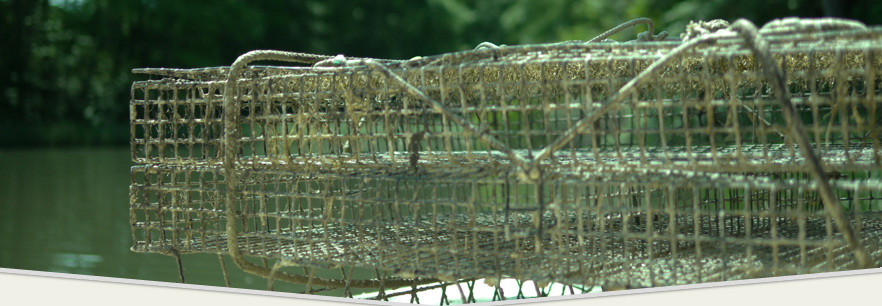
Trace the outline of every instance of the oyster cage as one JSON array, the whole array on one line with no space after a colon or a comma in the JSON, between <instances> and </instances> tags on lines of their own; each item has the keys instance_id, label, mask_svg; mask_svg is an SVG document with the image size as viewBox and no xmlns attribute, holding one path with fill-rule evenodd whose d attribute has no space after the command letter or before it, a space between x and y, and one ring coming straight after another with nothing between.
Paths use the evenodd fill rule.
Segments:
<instances>
[{"instance_id":1,"label":"oyster cage","mask_svg":"<svg viewBox=\"0 0 882 306\"><path fill-rule=\"evenodd\" d=\"M572 293L583 293L593 286L608 290L664 286L882 267L882 192L880 68L882 64L882 30L797 27L791 31L749 31L735 27L689 40L630 43L580 43L492 47L401 61L320 56L274 51L249 52L230 67L190 69L135 69L154 78L133 83L130 111L133 159L130 214L135 251L171 255L206 253L230 256L239 269L269 279L305 284L307 294L338 288L351 297L350 288L375 288L375 300L415 293L424 290L483 279L504 299L499 283L505 279L517 279L521 298L524 282L566 284ZM305 62L311 66L247 66L261 60ZM341 269L339 278L315 277L315 269ZM375 270L371 277L355 277L352 268ZM390 292L407 286L406 294Z\"/></svg>"}]
</instances>

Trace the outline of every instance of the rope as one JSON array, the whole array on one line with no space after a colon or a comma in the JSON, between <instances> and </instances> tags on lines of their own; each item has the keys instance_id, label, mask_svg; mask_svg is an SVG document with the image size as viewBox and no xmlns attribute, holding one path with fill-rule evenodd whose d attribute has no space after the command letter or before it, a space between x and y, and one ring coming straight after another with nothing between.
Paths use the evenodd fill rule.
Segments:
<instances>
[{"instance_id":1,"label":"rope","mask_svg":"<svg viewBox=\"0 0 882 306\"><path fill-rule=\"evenodd\" d=\"M628 21L617 26L587 41L573 40L556 43L556 45L565 44L576 44L591 43L604 42L610 37L625 29L641 24L646 24L648 27L648 31L639 33L637 40L629 41L632 42L660 41L664 40L668 35L667 31L662 31L657 35L653 35L655 29L653 21L650 18L642 17Z\"/></svg>"}]
</instances>

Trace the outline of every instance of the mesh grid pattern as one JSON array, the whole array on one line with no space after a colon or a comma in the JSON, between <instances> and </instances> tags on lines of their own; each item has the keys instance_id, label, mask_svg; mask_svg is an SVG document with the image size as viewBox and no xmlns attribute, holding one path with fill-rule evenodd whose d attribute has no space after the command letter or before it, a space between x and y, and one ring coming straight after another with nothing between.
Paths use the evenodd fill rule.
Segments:
<instances>
[{"instance_id":1,"label":"mesh grid pattern","mask_svg":"<svg viewBox=\"0 0 882 306\"><path fill-rule=\"evenodd\" d=\"M834 224L847 222L877 268L881 262L882 165L880 161L879 104L882 30L768 35L772 55L780 66L796 113L847 219L836 220L825 207L814 180L774 92L753 54L735 38L668 55L679 43L530 45L470 51L382 64L321 67L248 66L236 77L235 110L223 108L229 68L136 70L155 79L133 83L131 110L133 160L131 198L134 252L229 254L230 222L235 230L237 246L244 256L277 260L282 264L315 268L364 267L390 272L389 280L430 280L450 282L488 277L579 284L647 287L857 269L852 249ZM619 103L611 103L623 87L665 54L674 58L642 81ZM235 169L224 168L224 147L235 153ZM226 125L234 125L234 143L223 140ZM224 202L230 186L236 186L234 203ZM366 280L363 286L383 286ZM226 181L231 170L236 181Z\"/></svg>"}]
</instances>

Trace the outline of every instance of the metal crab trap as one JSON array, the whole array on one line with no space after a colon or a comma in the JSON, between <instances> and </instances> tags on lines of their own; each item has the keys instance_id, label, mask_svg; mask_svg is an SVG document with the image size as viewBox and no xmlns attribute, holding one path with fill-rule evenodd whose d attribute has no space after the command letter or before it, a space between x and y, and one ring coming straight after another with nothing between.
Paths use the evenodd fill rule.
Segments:
<instances>
[{"instance_id":1,"label":"metal crab trap","mask_svg":"<svg viewBox=\"0 0 882 306\"><path fill-rule=\"evenodd\" d=\"M882 129L882 77L882 30L847 21L784 19L758 29L743 21L714 28L704 23L692 24L681 40L649 35L634 43L596 42L517 46L482 45L475 50L401 61L321 56L275 51L245 53L230 67L191 69L136 69L155 78L133 83L131 109L132 159L131 218L135 251L171 255L206 253L229 255L241 270L274 280L305 284L305 292L352 296L355 288L373 288L375 300L403 294L416 303L422 290L441 289L441 303L477 301L472 293L479 279L494 288L494 300L552 294L664 286L878 267L882 264ZM247 66L261 60L300 62L310 66ZM502 288L500 283L516 280L516 293ZM316 271L337 271L337 277L317 276ZM546 290L551 283L563 289Z\"/></svg>"}]
</instances>

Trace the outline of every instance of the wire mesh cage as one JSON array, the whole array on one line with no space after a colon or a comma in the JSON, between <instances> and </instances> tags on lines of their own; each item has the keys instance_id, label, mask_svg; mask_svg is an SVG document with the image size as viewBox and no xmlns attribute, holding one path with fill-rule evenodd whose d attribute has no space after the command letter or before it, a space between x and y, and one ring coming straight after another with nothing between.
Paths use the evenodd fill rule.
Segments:
<instances>
[{"instance_id":1,"label":"wire mesh cage","mask_svg":"<svg viewBox=\"0 0 882 306\"><path fill-rule=\"evenodd\" d=\"M230 67L191 69L137 69L155 78L133 83L131 109L132 159L131 218L135 251L166 254L211 253L230 255L240 269L269 279L307 284L307 293L330 288L378 288L377 299L388 298L387 289L409 287L411 292L480 279L497 288L502 279L600 287L606 290L663 286L876 267L882 265L882 191L880 69L882 65L882 28L838 28L792 20L752 33L737 27L687 40L631 43L577 43L492 47L401 61L328 57L269 51L246 53ZM301 61L312 66L246 66L254 60ZM315 277L311 269L344 269L340 278ZM353 277L352 267L375 269L372 277ZM264 259L261 266L245 259Z\"/></svg>"}]
</instances>

